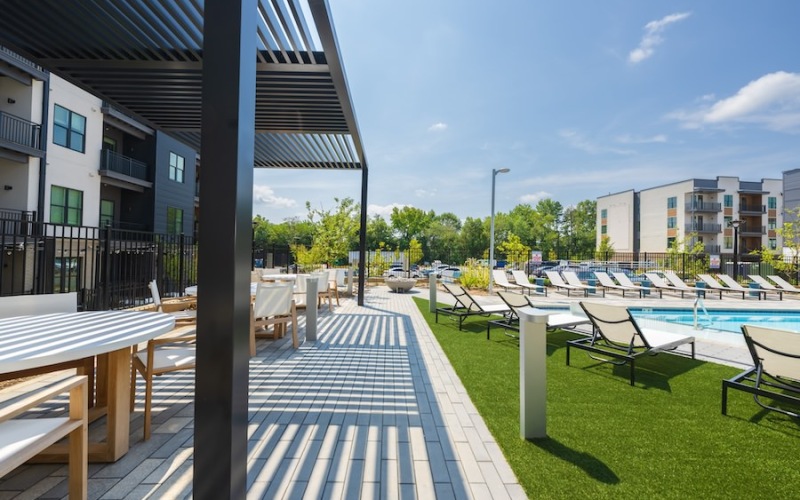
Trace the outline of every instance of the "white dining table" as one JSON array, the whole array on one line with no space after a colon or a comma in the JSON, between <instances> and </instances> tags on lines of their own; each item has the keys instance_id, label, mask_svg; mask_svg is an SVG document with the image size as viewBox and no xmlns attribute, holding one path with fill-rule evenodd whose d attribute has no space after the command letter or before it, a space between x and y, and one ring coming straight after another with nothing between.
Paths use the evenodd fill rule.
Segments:
<instances>
[{"instance_id":1,"label":"white dining table","mask_svg":"<svg viewBox=\"0 0 800 500\"><path fill-rule=\"evenodd\" d=\"M89 461L114 462L128 452L130 428L131 347L173 330L175 322L171 315L156 312L126 311L101 311L95 312L61 313L0 318L0 373L5 374L40 368L97 356L96 405L90 412L90 418L97 418L103 414L107 416L105 441L89 444ZM55 445L45 451L42 461L60 461L66 453L66 445Z\"/></svg>"}]
</instances>

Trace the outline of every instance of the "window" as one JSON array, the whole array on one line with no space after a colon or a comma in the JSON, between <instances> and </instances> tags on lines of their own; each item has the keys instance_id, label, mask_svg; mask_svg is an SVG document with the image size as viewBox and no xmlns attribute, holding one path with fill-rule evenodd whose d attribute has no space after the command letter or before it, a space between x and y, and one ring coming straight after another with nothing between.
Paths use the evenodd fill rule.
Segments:
<instances>
[{"instance_id":1,"label":"window","mask_svg":"<svg viewBox=\"0 0 800 500\"><path fill-rule=\"evenodd\" d=\"M177 208L171 207L167 207L167 228L166 230L168 234L181 234L183 231L183 210Z\"/></svg>"},{"instance_id":2,"label":"window","mask_svg":"<svg viewBox=\"0 0 800 500\"><path fill-rule=\"evenodd\" d=\"M54 282L54 292L59 293L64 292L79 291L80 262L78 258L55 257L54 264L54 272L53 276Z\"/></svg>"},{"instance_id":3,"label":"window","mask_svg":"<svg viewBox=\"0 0 800 500\"><path fill-rule=\"evenodd\" d=\"M724 228L726 228L730 227L730 223L731 223L733 219L732 216L724 216Z\"/></svg>"},{"instance_id":4,"label":"window","mask_svg":"<svg viewBox=\"0 0 800 500\"><path fill-rule=\"evenodd\" d=\"M82 225L82 210L83 192L63 187L51 185L50 223L73 225Z\"/></svg>"},{"instance_id":5,"label":"window","mask_svg":"<svg viewBox=\"0 0 800 500\"><path fill-rule=\"evenodd\" d=\"M776 222L776 218L768 218L768 229L773 230L775 230L777 225Z\"/></svg>"},{"instance_id":6,"label":"window","mask_svg":"<svg viewBox=\"0 0 800 500\"><path fill-rule=\"evenodd\" d=\"M676 239L675 237L670 237L668 238L667 239L667 248L671 248L674 246Z\"/></svg>"},{"instance_id":7,"label":"window","mask_svg":"<svg viewBox=\"0 0 800 500\"><path fill-rule=\"evenodd\" d=\"M771 209L777 209L777 198L775 197L768 197L768 208Z\"/></svg>"},{"instance_id":8,"label":"window","mask_svg":"<svg viewBox=\"0 0 800 500\"><path fill-rule=\"evenodd\" d=\"M732 208L733 206L733 195L724 195L724 207L727 208Z\"/></svg>"},{"instance_id":9,"label":"window","mask_svg":"<svg viewBox=\"0 0 800 500\"><path fill-rule=\"evenodd\" d=\"M601 219L607 219L607 209L602 209L601 212Z\"/></svg>"},{"instance_id":10,"label":"window","mask_svg":"<svg viewBox=\"0 0 800 500\"><path fill-rule=\"evenodd\" d=\"M677 208L677 197L669 197L667 200L667 207L668 209Z\"/></svg>"},{"instance_id":11,"label":"window","mask_svg":"<svg viewBox=\"0 0 800 500\"><path fill-rule=\"evenodd\" d=\"M80 115L58 105L54 106L53 143L83 153L85 148L85 140L86 118Z\"/></svg>"},{"instance_id":12,"label":"window","mask_svg":"<svg viewBox=\"0 0 800 500\"><path fill-rule=\"evenodd\" d=\"M768 243L768 248L771 250L776 250L777 248L777 242L776 238L769 238Z\"/></svg>"},{"instance_id":13,"label":"window","mask_svg":"<svg viewBox=\"0 0 800 500\"><path fill-rule=\"evenodd\" d=\"M115 206L114 201L110 200L101 200L100 205L100 227L103 228L107 226L113 225L114 220Z\"/></svg>"},{"instance_id":14,"label":"window","mask_svg":"<svg viewBox=\"0 0 800 500\"><path fill-rule=\"evenodd\" d=\"M676 228L677 224L677 217L668 217L667 220L667 225L668 229L672 229Z\"/></svg>"},{"instance_id":15,"label":"window","mask_svg":"<svg viewBox=\"0 0 800 500\"><path fill-rule=\"evenodd\" d=\"M180 183L184 182L185 158L173 152L170 152L169 165L169 179Z\"/></svg>"},{"instance_id":16,"label":"window","mask_svg":"<svg viewBox=\"0 0 800 500\"><path fill-rule=\"evenodd\" d=\"M733 237L731 236L725 236L724 239L724 245L725 249L732 249L733 245Z\"/></svg>"},{"instance_id":17,"label":"window","mask_svg":"<svg viewBox=\"0 0 800 500\"><path fill-rule=\"evenodd\" d=\"M607 227L606 225L602 225L601 228L601 234L603 235L607 234Z\"/></svg>"}]
</instances>

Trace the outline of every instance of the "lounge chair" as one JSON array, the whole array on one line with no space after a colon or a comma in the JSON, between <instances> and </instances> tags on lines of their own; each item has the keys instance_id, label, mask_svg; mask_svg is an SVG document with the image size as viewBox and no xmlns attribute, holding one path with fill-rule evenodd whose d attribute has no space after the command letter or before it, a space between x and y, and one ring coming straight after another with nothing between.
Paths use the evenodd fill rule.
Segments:
<instances>
[{"instance_id":1,"label":"lounge chair","mask_svg":"<svg viewBox=\"0 0 800 500\"><path fill-rule=\"evenodd\" d=\"M583 283L578 276L574 271L566 271L566 270L561 273L567 283L567 284L578 287L585 287L587 293L593 293L599 290L604 298L605 295L605 289L601 287L593 286L588 285Z\"/></svg>"},{"instance_id":2,"label":"lounge chair","mask_svg":"<svg viewBox=\"0 0 800 500\"><path fill-rule=\"evenodd\" d=\"M547 290L545 287L537 285L531 283L527 275L523 271L519 270L512 270L511 272L516 284L527 290L529 295L532 293L538 294L546 296L547 294Z\"/></svg>"},{"instance_id":3,"label":"lounge chair","mask_svg":"<svg viewBox=\"0 0 800 500\"><path fill-rule=\"evenodd\" d=\"M583 286L579 287L577 286L571 285L565 282L559 272L555 271L545 271L546 275L550 282L556 289L556 291L562 290L566 290L569 297L571 291L580 290L582 291L584 296L588 296L588 287Z\"/></svg>"},{"instance_id":4,"label":"lounge chair","mask_svg":"<svg viewBox=\"0 0 800 500\"><path fill-rule=\"evenodd\" d=\"M745 293L749 294L750 292L754 292L758 294L758 299L760 300L763 298L765 301L767 292L768 291L755 288L754 289L746 288L744 287L731 277L725 274L718 275L719 280L723 282L727 286L733 290L735 290L743 292L743 298L746 297ZM781 296L782 299L782 293Z\"/></svg>"},{"instance_id":5,"label":"lounge chair","mask_svg":"<svg viewBox=\"0 0 800 500\"><path fill-rule=\"evenodd\" d=\"M662 296L663 291L680 292L683 299L685 292L689 291L693 292L699 289L689 287L683 288L678 288L671 284L666 281L657 274L652 272L650 273L645 273L645 275L652 284L655 289L659 292L659 296Z\"/></svg>"},{"instance_id":6,"label":"lounge chair","mask_svg":"<svg viewBox=\"0 0 800 500\"><path fill-rule=\"evenodd\" d=\"M610 290L619 290L622 292L622 296L625 297L625 293L632 291L638 294L641 299L642 295L642 287L634 286L627 286L615 283L611 277L606 272L598 271L594 271L595 276L598 280L601 286Z\"/></svg>"},{"instance_id":7,"label":"lounge chair","mask_svg":"<svg viewBox=\"0 0 800 500\"><path fill-rule=\"evenodd\" d=\"M754 401L761 407L788 415L800 419L800 334L793 332L742 324L741 329L744 335L745 341L753 360L754 366L734 377L722 382L722 414L727 415L727 397L729 388L741 390L753 394ZM770 405L761 400L758 396L792 406L792 410Z\"/></svg>"},{"instance_id":8,"label":"lounge chair","mask_svg":"<svg viewBox=\"0 0 800 500\"><path fill-rule=\"evenodd\" d=\"M669 284L675 287L675 289L681 290L685 292L696 292L699 296L706 297L707 288L694 287L690 286L683 281L675 272L671 271L665 271L664 273L665 277ZM682 295L683 298L683 292Z\"/></svg>"},{"instance_id":9,"label":"lounge chair","mask_svg":"<svg viewBox=\"0 0 800 500\"><path fill-rule=\"evenodd\" d=\"M592 359L617 365L630 364L630 385L635 383L634 366L636 357L646 353L652 355L660 352L673 350L682 345L691 344L691 358L695 358L695 337L651 329L641 329L626 307L592 302L579 302L594 327L594 335L590 338L567 341L566 362L570 365L570 348L573 347L601 355L606 357L601 357L589 354Z\"/></svg>"},{"instance_id":10,"label":"lounge chair","mask_svg":"<svg viewBox=\"0 0 800 500\"><path fill-rule=\"evenodd\" d=\"M511 312L504 318L487 322L487 340L489 340L492 326L497 326L517 333L515 334L506 332L506 334L513 337L517 337L519 332L519 317L516 309L527 307L536 307L527 296L511 292L498 291L498 295L508 306ZM570 313L556 313L548 315L547 326L547 330L552 331L558 329L573 329L577 326L590 323L589 319L585 315L580 307L576 304L570 304Z\"/></svg>"},{"instance_id":11,"label":"lounge chair","mask_svg":"<svg viewBox=\"0 0 800 500\"><path fill-rule=\"evenodd\" d=\"M745 299L745 291L730 288L722 285L715 279L711 275L705 274L698 274L698 278L709 288L709 291L713 290L719 292L719 298L722 299L723 292L728 292L741 293L742 297L740 298Z\"/></svg>"},{"instance_id":12,"label":"lounge chair","mask_svg":"<svg viewBox=\"0 0 800 500\"><path fill-rule=\"evenodd\" d=\"M196 298L177 299L173 301L163 302L161 298L157 285L157 281L155 279L148 284L154 304L158 312L163 312L170 315L175 319L176 323L181 325L190 324L196 324L197 314L196 309L190 309L191 306L196 306Z\"/></svg>"},{"instance_id":13,"label":"lounge chair","mask_svg":"<svg viewBox=\"0 0 800 500\"><path fill-rule=\"evenodd\" d=\"M800 293L800 288L798 288L793 285L785 280L781 277L776 275L769 275L766 277L776 283L777 287L784 291L795 293Z\"/></svg>"},{"instance_id":14,"label":"lounge chair","mask_svg":"<svg viewBox=\"0 0 800 500\"><path fill-rule=\"evenodd\" d=\"M505 270L498 269L496 270L492 270L492 273L494 284L498 286L503 288L507 291L511 289L521 290L523 288L520 285L512 283L508 281L507 276Z\"/></svg>"},{"instance_id":15,"label":"lounge chair","mask_svg":"<svg viewBox=\"0 0 800 500\"><path fill-rule=\"evenodd\" d=\"M636 288L640 289L640 294L642 297L649 294L652 288L648 287L644 287L639 284L633 283L627 275L623 272L612 272L613 276L621 286L624 286L636 289ZM659 290L659 296L661 296L661 292Z\"/></svg>"},{"instance_id":16,"label":"lounge chair","mask_svg":"<svg viewBox=\"0 0 800 500\"><path fill-rule=\"evenodd\" d=\"M470 295L468 291L458 284L442 282L442 284L446 291L450 293L454 298L455 302L452 306L446 307L436 308L435 317L437 324L440 313L456 317L458 321L459 330L461 330L463 322L468 316L489 316L495 314L506 315L510 313L511 309L505 304L497 304L483 305L478 302Z\"/></svg>"},{"instance_id":17,"label":"lounge chair","mask_svg":"<svg viewBox=\"0 0 800 500\"><path fill-rule=\"evenodd\" d=\"M796 292L792 292L791 290L786 290L778 288L763 277L759 275L748 275L748 278L759 285L763 290L770 291L780 294L779 295L780 300L782 300L783 294L784 292L789 293L800 293L800 289Z\"/></svg>"}]
</instances>

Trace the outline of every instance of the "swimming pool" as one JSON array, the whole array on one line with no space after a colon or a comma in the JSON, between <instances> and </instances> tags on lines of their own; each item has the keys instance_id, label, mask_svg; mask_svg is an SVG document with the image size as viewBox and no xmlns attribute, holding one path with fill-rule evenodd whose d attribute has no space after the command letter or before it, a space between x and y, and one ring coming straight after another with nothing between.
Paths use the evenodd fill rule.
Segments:
<instances>
[{"instance_id":1,"label":"swimming pool","mask_svg":"<svg viewBox=\"0 0 800 500\"><path fill-rule=\"evenodd\" d=\"M704 312L701 308L697 315L697 324L701 328L737 333L741 333L741 324L757 324L768 327L800 332L800 312L777 310L751 311L719 310L708 310ZM632 308L630 310L635 319L647 319L682 324L690 326L694 326L694 311L686 309Z\"/></svg>"}]
</instances>

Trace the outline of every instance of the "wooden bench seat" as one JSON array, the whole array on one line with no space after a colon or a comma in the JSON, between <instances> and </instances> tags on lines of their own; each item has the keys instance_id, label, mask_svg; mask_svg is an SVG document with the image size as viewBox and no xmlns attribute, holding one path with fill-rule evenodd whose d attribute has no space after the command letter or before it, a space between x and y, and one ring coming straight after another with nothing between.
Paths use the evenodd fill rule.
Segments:
<instances>
[{"instance_id":1,"label":"wooden bench seat","mask_svg":"<svg viewBox=\"0 0 800 500\"><path fill-rule=\"evenodd\" d=\"M69 498L87 498L88 459L87 428L87 397L88 389L86 376L72 375L65 377L51 374L35 378L6 388L0 391L0 477L7 474L58 441L65 437L69 437ZM66 414L54 417L20 418L43 403L65 393L69 394L69 408Z\"/></svg>"}]
</instances>

